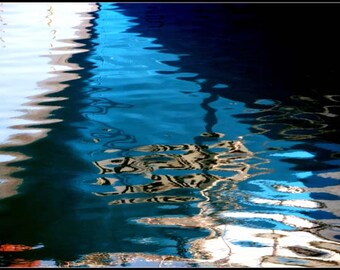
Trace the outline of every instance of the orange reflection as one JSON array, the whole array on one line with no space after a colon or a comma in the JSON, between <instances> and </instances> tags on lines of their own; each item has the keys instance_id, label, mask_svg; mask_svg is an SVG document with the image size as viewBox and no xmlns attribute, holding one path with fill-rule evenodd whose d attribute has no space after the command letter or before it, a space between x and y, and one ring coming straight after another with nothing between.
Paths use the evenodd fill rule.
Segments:
<instances>
[{"instance_id":1,"label":"orange reflection","mask_svg":"<svg viewBox=\"0 0 340 270\"><path fill-rule=\"evenodd\" d=\"M19 259L15 259L8 267L14 268L15 267L22 268L39 267L41 265L41 261L40 260L28 261L30 260L21 259L17 258Z\"/></svg>"},{"instance_id":2,"label":"orange reflection","mask_svg":"<svg viewBox=\"0 0 340 270\"><path fill-rule=\"evenodd\" d=\"M27 250L32 250L32 248L33 247L19 244L3 244L1 245L0 246L0 251L3 252L19 252Z\"/></svg>"}]
</instances>

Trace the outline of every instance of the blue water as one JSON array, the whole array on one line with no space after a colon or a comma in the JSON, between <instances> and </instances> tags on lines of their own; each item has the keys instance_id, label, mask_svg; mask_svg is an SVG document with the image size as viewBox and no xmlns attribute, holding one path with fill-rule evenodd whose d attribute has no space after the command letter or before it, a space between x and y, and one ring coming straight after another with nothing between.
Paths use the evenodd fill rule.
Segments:
<instances>
[{"instance_id":1,"label":"blue water","mask_svg":"<svg viewBox=\"0 0 340 270\"><path fill-rule=\"evenodd\" d=\"M215 262L200 255L203 248L193 251L191 244L198 240L210 239L220 225L239 229L241 235L223 232L222 237L237 247L263 249L273 247L272 243L261 243L260 236L252 235L253 239L243 239L242 230L284 233L293 239L283 247L293 253L272 254L261 261L278 265L325 266L339 265L339 212L336 206L339 199L339 146L337 121L339 108L339 95L331 88L318 92L297 90L290 84L294 77L276 79L278 67L270 63L272 59L266 49L269 30L261 25L246 24L258 15L258 10L241 5L229 5L124 4L100 3L92 15L88 38L77 40L84 51L71 56L67 62L78 64L82 69L62 72L77 75L76 79L70 80L63 91L44 95L51 101L39 105L57 107L47 118L61 121L37 124L39 128L49 129L48 135L25 145L1 146L2 153L19 153L30 158L5 163L10 167L21 168L11 176L23 180L16 195L0 200L0 244L21 244L37 248L22 252L1 252L0 266L8 266L16 259L53 261L55 266L75 265L85 266L90 264L87 256L100 253L92 260L107 266L148 266L146 258L162 261L163 256L173 256L172 266L196 267L209 261L211 267ZM120 262L114 254L129 254L134 258L144 258L139 261ZM237 260L230 257L230 265L258 266L262 264ZM294 236L295 232L307 233L306 244Z\"/></svg>"}]
</instances>

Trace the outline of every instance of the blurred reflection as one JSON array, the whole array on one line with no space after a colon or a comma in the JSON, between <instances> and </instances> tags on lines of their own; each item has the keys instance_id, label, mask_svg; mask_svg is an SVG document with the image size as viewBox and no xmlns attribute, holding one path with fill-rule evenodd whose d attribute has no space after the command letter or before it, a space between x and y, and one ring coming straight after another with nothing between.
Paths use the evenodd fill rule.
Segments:
<instances>
[{"instance_id":1,"label":"blurred reflection","mask_svg":"<svg viewBox=\"0 0 340 270\"><path fill-rule=\"evenodd\" d=\"M198 82L201 88L195 94L200 97L200 105L205 113L202 118L207 132L226 130L225 125L232 126L224 133L242 135L253 156L261 158L265 177L254 174L242 177L242 181L235 181L233 188L222 184L228 177L218 175L219 180L201 179L202 175L190 174L197 169L211 173L221 172L221 166L214 167L217 158L214 151L207 151L210 140L206 137L192 135L196 144L171 145L167 144L149 145L138 148L132 154L125 150L119 157L120 149L108 149L118 156L111 159L97 159L94 163L106 177L97 178L97 184L104 187L95 195L120 196L125 194L123 199L113 200L110 204L149 203L164 203L167 197L156 194L189 188L193 190L190 179L207 183L203 188L204 199L196 199L201 213L184 217L161 216L140 218L139 222L156 227L208 228L212 234L205 240L193 241L192 250L197 258L216 263L216 265L251 266L273 265L278 266L338 266L338 240L339 234L338 211L334 205L339 198L338 185L335 180L340 172L332 170L338 166L338 145L323 140L329 138L334 142L335 124L329 120L338 117L338 96L333 94L322 95L320 100L313 90L310 96L304 91L294 93L293 89L273 89L273 77L262 71L269 68L258 54L262 45L261 29L257 24L241 28L259 15L251 9L234 7L209 6L205 9L192 5L171 6L154 4L131 6L119 4L125 14L139 16L133 21L137 23L128 32L140 32L146 37L156 37L169 53L188 55L172 63L180 68L175 71L160 71L159 74L175 74L179 71L197 75L184 78L190 83ZM254 230L262 231L264 235L270 232L273 236L272 242L262 249L261 239L250 240ZM230 228L233 238L241 238L238 244L228 244L229 238L221 236L224 228ZM132 184L130 174L143 175L142 185ZM248 254L248 246L252 247L254 259L244 260L244 254ZM290 244L277 240L276 232L290 239ZM240 122L250 125L250 133L241 128ZM310 241L304 241L302 246L296 245L301 235ZM230 102L229 98L245 102L245 106ZM156 193L151 198L141 195L150 193L150 189ZM233 115L239 122L234 124L228 115ZM150 259L162 262L163 258L149 256ZM184 43L180 37L192 37ZM139 153L144 149L151 153L147 155ZM189 152L192 146L193 153L186 154L185 145ZM266 82L252 78L258 75ZM246 159L246 163L253 164L252 159ZM188 96L194 96L191 91L187 91ZM237 171L241 167L229 167ZM138 197L126 196L138 193ZM204 243L209 247L204 252ZM234 85L234 89L228 89L229 85ZM242 231L248 240L243 239ZM161 153L152 154L153 150ZM214 29L213 34L207 30ZM279 254L276 250L285 251ZM232 13L240 10L240 14ZM194 157L188 161L188 156ZM155 175L159 171L163 173Z\"/></svg>"},{"instance_id":2,"label":"blurred reflection","mask_svg":"<svg viewBox=\"0 0 340 270\"><path fill-rule=\"evenodd\" d=\"M101 36L97 57L93 60L97 65L92 82L98 87L88 91L95 102L84 111L87 118L100 124L100 128L93 129L90 136L84 132L85 137L98 145L92 150L93 163L99 170L97 182L89 189L107 204L128 211L125 206L143 209L143 214L132 214L129 219L150 229L175 228L208 229L210 234L204 239L187 241L192 259L184 256L166 256L134 253L134 258L125 253L93 253L69 264L74 266L89 265L137 265L146 261L153 262L159 267L178 263L187 266L191 263L219 266L262 266L266 263L278 266L297 265L337 265L338 256L333 248L339 246L334 240L336 225L328 226L326 221L336 217L330 212L328 196L325 202L314 196L305 180L316 176L317 172L310 173L304 168L291 169L286 162L297 164L302 160L307 164L314 164L316 153L312 149L298 145L294 140L316 139L319 134L327 132L327 125L322 119L324 113L329 118L331 109L328 105L313 118L312 113L297 104L289 104L273 99L257 99L251 109L240 103L228 100L228 94L238 93L242 70L255 63L244 63L244 67L227 68L219 70L215 68L216 62L232 56L223 46L217 47L227 29L217 28L219 35L210 35L210 40L196 28L199 15L202 26L208 19L201 15L211 16L207 10L193 15L187 11L194 6L183 6L183 13L174 10L151 4L146 6L132 6L130 10L144 14L134 20L137 24L121 35L108 31L109 19L115 18L117 23L127 18L117 15L107 4L102 10L102 20L98 20L98 31ZM152 235L139 235L135 233L131 243L141 243L148 246L155 241ZM180 37L194 29L199 36L183 45ZM164 53L176 49L176 45L190 55L182 57ZM291 101L309 102L313 99L292 95ZM173 27L179 17L189 23L185 27ZM299 241L300 233L309 238L300 247L294 240ZM193 210L183 213L179 206L198 208L198 213ZM283 235L292 242L288 244L278 240L277 234ZM243 254L248 254L250 246L253 258L245 262ZM228 92L229 84L225 78L229 78L235 85L233 91ZM238 44L234 44L232 57L240 53ZM150 33L164 41L165 46L160 42L154 43ZM252 236L255 230L262 232L266 241L262 240L260 235ZM225 133L230 138L240 136L239 140L221 139ZM233 42L242 44L243 38L233 38ZM323 250L319 252L313 245L316 241ZM252 33L245 33L244 39L253 38ZM217 45L210 51L205 51L210 44ZM130 83L121 80L123 72ZM202 55L202 51L212 54L208 58ZM134 47L135 51L127 51L125 46ZM130 12L129 7L121 5L125 11ZM184 249L179 237L175 240ZM245 88L257 84L248 82ZM329 254L317 259L318 254ZM319 216L328 218L319 222ZM199 136L197 130L206 132ZM263 123L272 124L268 129ZM230 228L230 235L226 233L226 228ZM136 32L146 36L137 37ZM330 236L327 240L320 234ZM234 72L234 77L225 71ZM228 35L224 43L229 44ZM113 110L117 110L120 114L113 114ZM285 254L286 250L296 253Z\"/></svg>"},{"instance_id":3,"label":"blurred reflection","mask_svg":"<svg viewBox=\"0 0 340 270\"><path fill-rule=\"evenodd\" d=\"M26 4L20 3L1 3L0 14L1 61L0 72L0 94L3 100L0 106L0 164L1 168L0 181L0 198L4 198L15 194L17 186L23 181L12 176L14 172L21 170L12 163L29 158L19 152L10 150L17 147L29 144L46 136L50 129L49 125L64 120L53 117L53 112L61 107L54 105L48 105L53 102L67 99L61 95L52 97L51 94L59 92L68 86L67 81L73 80L79 77L74 71L81 69L79 65L70 63L66 60L73 55L84 51L82 44L77 42L76 39L88 38L87 30L91 16L87 13L96 9L96 5L91 3L67 4L67 9L63 3L32 3Z\"/></svg>"},{"instance_id":4,"label":"blurred reflection","mask_svg":"<svg viewBox=\"0 0 340 270\"><path fill-rule=\"evenodd\" d=\"M51 131L49 138L38 153L31 170L31 188L22 201L14 201L16 211L2 210L10 222L2 224L3 238L27 240L29 247L42 240L44 248L32 258L40 257L57 259L60 266L134 266L171 267L224 266L230 267L293 266L339 266L338 154L339 146L321 138L335 130L328 120L338 117L338 95L328 94L321 103L314 97L298 93L282 98L258 92L259 84L247 71L259 70L265 65L259 56L261 31L248 28L240 32L239 24L255 16L245 12L239 16L227 16L216 6L196 7L192 5L177 6L168 10L161 5L131 6L102 3L96 15L88 45L92 50L84 55L69 63L70 56L82 51L82 41L76 42L77 37L88 38L91 15L79 16L77 4L71 5L65 21L58 4L44 4L44 25L48 39L36 55L38 60L27 57L31 65L37 60L48 78L32 81L38 93L27 94L33 102L16 104L18 108L36 109L37 115L27 112L19 118L12 118L20 124L6 125L5 129L14 133L4 144L2 160L11 164L18 155L9 151L11 146L32 142ZM67 88L70 101L58 120L53 113L58 107L44 104L67 99L58 94L58 98L46 94L56 93ZM63 36L58 25L75 25L79 31ZM12 261L13 265L28 264L25 257ZM20 244L4 243L3 249L15 248ZM139 17L122 15L131 8ZM6 49L11 43L11 38L3 34ZM93 10L97 5L79 4ZM36 131L35 136L28 137L27 131ZM86 76L78 70L86 66ZM52 122L61 130L51 129ZM36 215L26 213L37 209ZM271 93L272 88L265 88L265 92ZM229 15L236 11L231 7ZM39 63L45 58L45 66Z\"/></svg>"}]
</instances>

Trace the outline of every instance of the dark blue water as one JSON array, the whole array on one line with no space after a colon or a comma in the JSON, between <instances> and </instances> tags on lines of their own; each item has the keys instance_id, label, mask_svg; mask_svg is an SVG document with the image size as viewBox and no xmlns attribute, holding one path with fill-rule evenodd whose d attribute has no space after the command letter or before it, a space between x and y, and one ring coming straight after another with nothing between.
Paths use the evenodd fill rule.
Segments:
<instances>
[{"instance_id":1,"label":"dark blue water","mask_svg":"<svg viewBox=\"0 0 340 270\"><path fill-rule=\"evenodd\" d=\"M109 266L167 266L165 259L175 265L188 267L209 266L335 266L339 264L339 156L340 148L338 136L339 97L335 82L339 71L335 63L339 57L331 33L333 13L331 6L318 11L329 15L322 25L312 21L316 11L311 5L305 15L308 22L302 22L295 27L302 7L285 5L283 15L279 16L277 7L268 5L166 4L123 4L99 3L87 29L90 37L77 40L84 51L70 56L68 61L82 68L62 73L76 75L61 92L45 94L49 101L38 105L57 107L46 119L62 119L57 122L37 124L39 128L49 129L48 135L25 145L3 145L0 150L5 153L19 153L29 159L9 162L6 166L21 169L11 173L12 177L23 180L16 195L0 200L0 244L27 245L34 249L21 252L0 252L1 266L9 266L19 258L28 261L53 261L56 266L87 266L95 264ZM287 24L282 20L286 15L293 20ZM245 251L250 257L244 260Z\"/></svg>"}]
</instances>

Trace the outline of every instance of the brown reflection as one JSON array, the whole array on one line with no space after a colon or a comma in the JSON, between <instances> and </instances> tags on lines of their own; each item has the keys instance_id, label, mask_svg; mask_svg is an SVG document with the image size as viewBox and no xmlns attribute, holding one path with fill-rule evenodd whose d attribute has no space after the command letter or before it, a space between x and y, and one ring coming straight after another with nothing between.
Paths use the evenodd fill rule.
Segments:
<instances>
[{"instance_id":1,"label":"brown reflection","mask_svg":"<svg viewBox=\"0 0 340 270\"><path fill-rule=\"evenodd\" d=\"M102 160L94 162L94 165L98 167L101 174L110 176L125 174L139 174L150 180L148 184L134 185L121 185L118 179L105 176L98 179L96 184L103 185L113 186L114 191L100 192L93 193L99 196L110 196L127 194L140 196L144 194L149 194L155 198L149 200L137 198L126 198L112 201L111 204L125 203L152 202L164 202L195 201L199 199L177 196L176 201L166 196L154 197L158 193L181 189L196 189L205 197L204 192L212 188L219 182L225 182L229 183L231 189L238 182L263 172L257 166L264 162L259 158L255 157L253 153L247 149L241 140L229 141L223 140L217 143L209 145L188 144L174 145L151 145L139 147L132 150L138 152L147 152L148 154ZM169 171L169 174L156 174L160 170ZM173 175L175 172L186 171L180 175ZM196 173L189 173L189 171L199 171ZM257 172L250 172L250 168L256 171ZM219 173L223 173L228 176L219 175ZM260 162L254 163L257 158ZM252 162L251 166L249 163L250 159ZM107 152L116 152L110 150Z\"/></svg>"},{"instance_id":2,"label":"brown reflection","mask_svg":"<svg viewBox=\"0 0 340 270\"><path fill-rule=\"evenodd\" d=\"M0 159L1 172L0 177L0 199L16 194L16 187L23 181L10 176L15 172L20 171L19 167L10 166L12 162L30 158L18 152L3 152L1 148L11 146L22 146L33 142L46 136L50 130L49 128L41 128L40 125L58 122L63 120L49 118L51 114L58 106L40 105L64 99L67 97L49 98L48 94L59 92L68 86L67 82L78 78L80 76L75 72L64 72L68 71L76 71L83 68L78 65L67 61L73 54L85 51L76 40L89 38L89 29L92 17L91 12L97 10L97 3L1 3L0 14L0 35L3 53L7 57L2 64L1 70L5 70L8 76L3 76L0 82L9 89L2 89L4 97L14 104L10 109L0 108L0 113L9 117L3 116L2 122L8 122L7 127L2 127L2 131L8 134L7 139L0 141L0 156L11 157L10 161ZM31 18L30 24L26 20L27 16ZM18 96L22 102L15 101ZM16 96L10 96L16 91ZM27 35L31 36L28 40ZM4 67L5 63L9 66Z\"/></svg>"}]
</instances>

